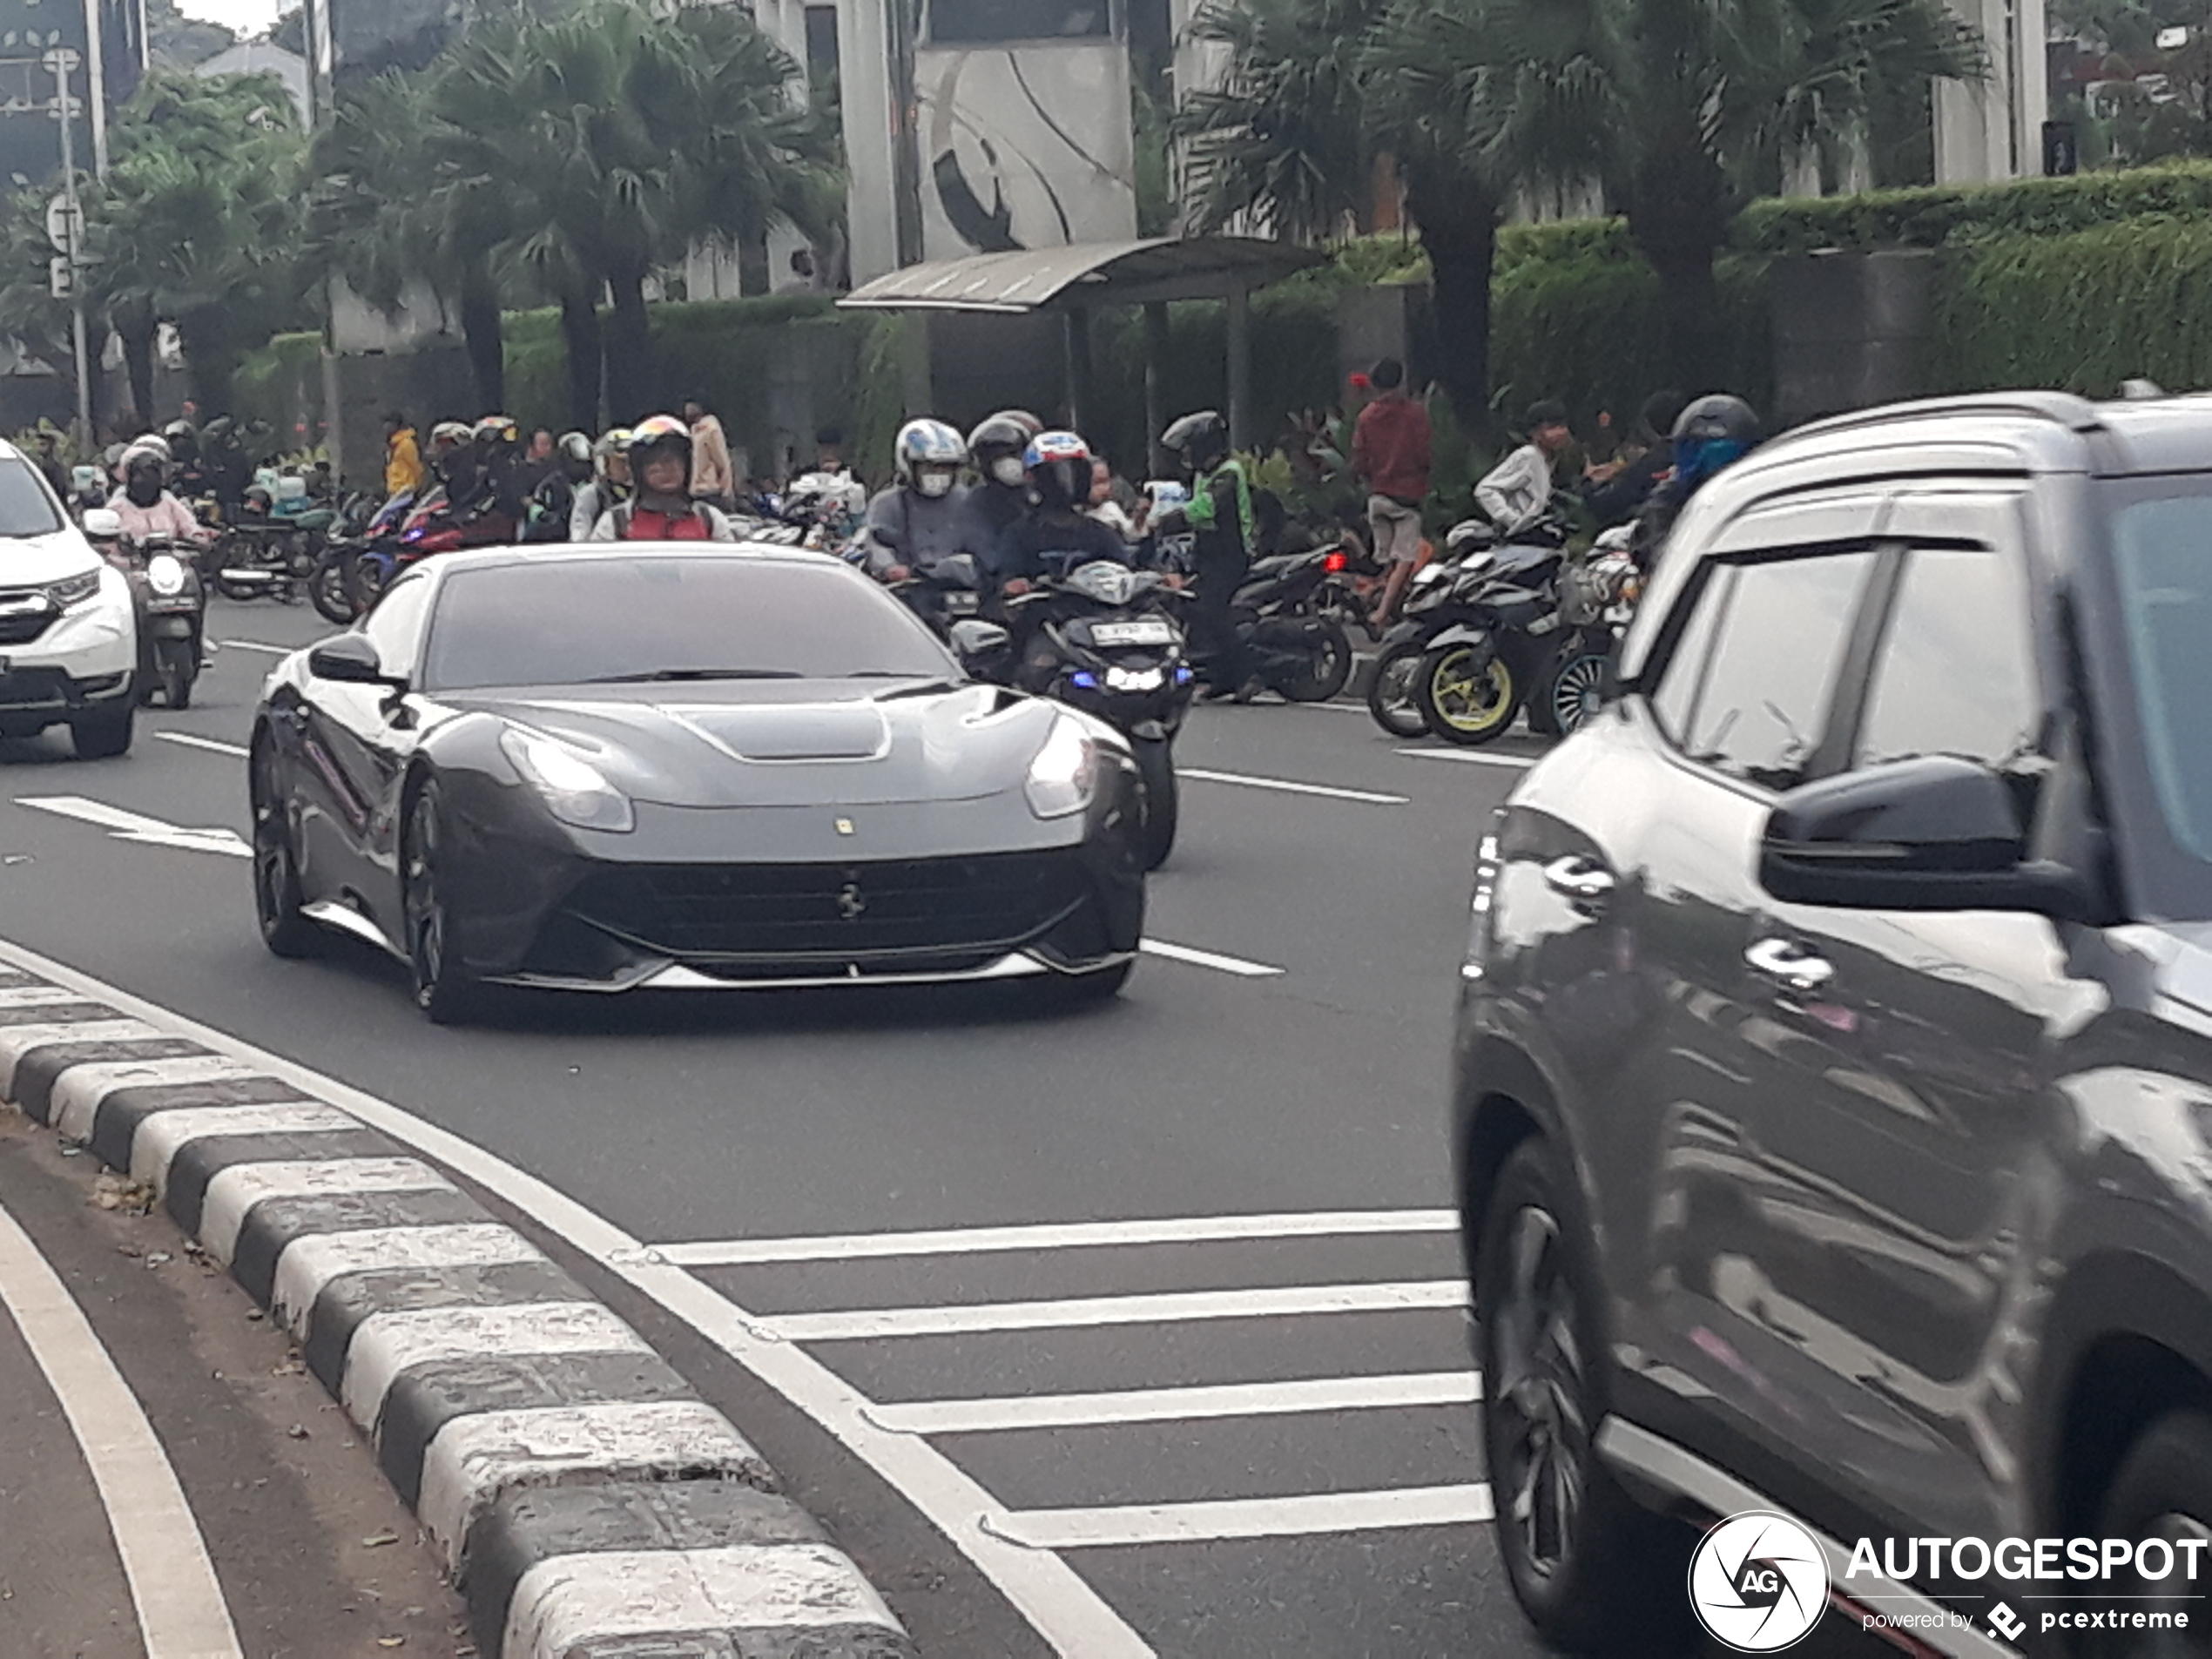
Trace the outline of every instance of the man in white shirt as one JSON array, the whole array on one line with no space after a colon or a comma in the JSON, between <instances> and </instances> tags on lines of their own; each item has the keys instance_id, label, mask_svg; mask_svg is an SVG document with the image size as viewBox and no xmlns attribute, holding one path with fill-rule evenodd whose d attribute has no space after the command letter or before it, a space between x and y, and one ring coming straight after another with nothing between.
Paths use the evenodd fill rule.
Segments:
<instances>
[{"instance_id":1,"label":"man in white shirt","mask_svg":"<svg viewBox=\"0 0 2212 1659\"><path fill-rule=\"evenodd\" d=\"M1573 442L1563 405L1548 399L1531 407L1525 421L1529 441L1507 456L1475 486L1475 502L1505 536L1518 534L1536 522L1548 508L1554 488L1553 460Z\"/></svg>"}]
</instances>

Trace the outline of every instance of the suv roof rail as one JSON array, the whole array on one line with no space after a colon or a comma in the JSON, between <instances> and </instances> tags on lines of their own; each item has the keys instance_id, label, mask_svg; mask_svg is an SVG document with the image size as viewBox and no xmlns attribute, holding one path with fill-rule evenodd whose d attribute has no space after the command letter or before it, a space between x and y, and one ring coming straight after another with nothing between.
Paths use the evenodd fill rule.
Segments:
<instances>
[{"instance_id":1,"label":"suv roof rail","mask_svg":"<svg viewBox=\"0 0 2212 1659\"><path fill-rule=\"evenodd\" d=\"M2095 403L2077 395L2063 391L2023 391L1965 395L1893 404L1824 418L1786 431L1782 436L1837 432L1898 419L1966 415L2026 416L2056 422L2078 434L2106 430L2106 424Z\"/></svg>"}]
</instances>

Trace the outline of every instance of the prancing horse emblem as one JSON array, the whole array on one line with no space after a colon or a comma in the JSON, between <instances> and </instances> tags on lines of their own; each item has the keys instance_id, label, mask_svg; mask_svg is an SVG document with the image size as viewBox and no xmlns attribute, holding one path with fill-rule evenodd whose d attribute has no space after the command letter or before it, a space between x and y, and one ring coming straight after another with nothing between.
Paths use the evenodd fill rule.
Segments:
<instances>
[{"instance_id":1,"label":"prancing horse emblem","mask_svg":"<svg viewBox=\"0 0 2212 1659\"><path fill-rule=\"evenodd\" d=\"M846 817L839 817L834 819L834 826L838 833L842 836L853 836L855 833L855 826L852 819Z\"/></svg>"},{"instance_id":2,"label":"prancing horse emblem","mask_svg":"<svg viewBox=\"0 0 2212 1659\"><path fill-rule=\"evenodd\" d=\"M840 917L849 922L857 921L868 907L856 881L847 881L838 894L837 903Z\"/></svg>"}]
</instances>

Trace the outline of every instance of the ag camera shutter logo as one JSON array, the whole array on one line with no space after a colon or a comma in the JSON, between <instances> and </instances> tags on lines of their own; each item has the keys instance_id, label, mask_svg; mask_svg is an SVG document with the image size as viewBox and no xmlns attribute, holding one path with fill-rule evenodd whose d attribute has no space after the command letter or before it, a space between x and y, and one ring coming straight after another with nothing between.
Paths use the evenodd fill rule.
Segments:
<instances>
[{"instance_id":1,"label":"ag camera shutter logo","mask_svg":"<svg viewBox=\"0 0 2212 1659\"><path fill-rule=\"evenodd\" d=\"M1817 1541L1803 1527L1782 1516L1763 1512L1747 1512L1727 1518L1706 1534L1692 1558L1688 1588L1693 1609L1706 1631L1725 1646L1740 1653L1777 1653L1800 1642L1816 1625L1827 1604L1831 1581L1825 1559Z\"/></svg>"}]
</instances>

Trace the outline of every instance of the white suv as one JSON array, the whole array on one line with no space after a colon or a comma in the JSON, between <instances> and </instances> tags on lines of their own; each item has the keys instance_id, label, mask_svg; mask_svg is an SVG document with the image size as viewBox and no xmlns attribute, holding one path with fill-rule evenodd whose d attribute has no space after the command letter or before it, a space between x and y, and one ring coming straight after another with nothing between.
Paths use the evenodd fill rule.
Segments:
<instances>
[{"instance_id":1,"label":"white suv","mask_svg":"<svg viewBox=\"0 0 2212 1659\"><path fill-rule=\"evenodd\" d=\"M55 725L69 725L80 758L98 759L123 754L132 742L138 651L136 606L127 577L100 557L65 514L40 472L15 447L0 442L0 738L32 736Z\"/></svg>"}]
</instances>

